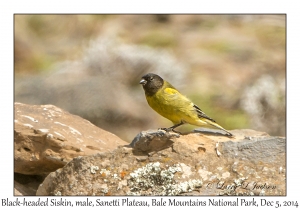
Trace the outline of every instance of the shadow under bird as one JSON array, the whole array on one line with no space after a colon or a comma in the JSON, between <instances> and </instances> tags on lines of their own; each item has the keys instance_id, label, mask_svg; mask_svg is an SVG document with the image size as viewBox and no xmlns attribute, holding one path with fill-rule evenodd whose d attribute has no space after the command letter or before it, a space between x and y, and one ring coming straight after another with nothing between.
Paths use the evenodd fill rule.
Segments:
<instances>
[{"instance_id":1,"label":"shadow under bird","mask_svg":"<svg viewBox=\"0 0 300 210\"><path fill-rule=\"evenodd\" d=\"M211 118L204 113L200 108L183 95L173 86L170 83L163 79L158 75L152 73L148 73L141 78L140 85L141 83L145 92L146 99L150 107L162 116L168 119L174 123L174 125L168 128L160 128L166 131L180 132L173 130L177 127L182 125L186 123L197 126L203 127L214 127L225 131L227 136L233 136L231 133L216 123L216 121Z\"/></svg>"}]
</instances>

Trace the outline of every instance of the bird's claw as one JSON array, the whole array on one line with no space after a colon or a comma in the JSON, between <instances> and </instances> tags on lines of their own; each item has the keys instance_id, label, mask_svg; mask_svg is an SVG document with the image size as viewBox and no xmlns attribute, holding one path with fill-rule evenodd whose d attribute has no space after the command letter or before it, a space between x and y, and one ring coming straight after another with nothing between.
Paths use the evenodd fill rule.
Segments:
<instances>
[{"instance_id":1,"label":"bird's claw","mask_svg":"<svg viewBox=\"0 0 300 210\"><path fill-rule=\"evenodd\" d=\"M157 130L163 130L167 132L173 131L173 132L181 135L182 133L178 131L174 130L174 128L160 128Z\"/></svg>"},{"instance_id":2,"label":"bird's claw","mask_svg":"<svg viewBox=\"0 0 300 210\"><path fill-rule=\"evenodd\" d=\"M172 130L169 128L158 128L158 130L163 130L167 132L168 132Z\"/></svg>"}]
</instances>

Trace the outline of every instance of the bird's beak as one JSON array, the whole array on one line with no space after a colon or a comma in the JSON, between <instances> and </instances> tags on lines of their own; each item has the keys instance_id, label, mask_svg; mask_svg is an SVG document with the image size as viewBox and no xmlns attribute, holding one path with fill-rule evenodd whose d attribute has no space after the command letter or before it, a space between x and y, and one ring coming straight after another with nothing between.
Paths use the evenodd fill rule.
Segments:
<instances>
[{"instance_id":1,"label":"bird's beak","mask_svg":"<svg viewBox=\"0 0 300 210\"><path fill-rule=\"evenodd\" d=\"M142 79L139 83L143 85L144 85L148 82L144 79Z\"/></svg>"}]
</instances>

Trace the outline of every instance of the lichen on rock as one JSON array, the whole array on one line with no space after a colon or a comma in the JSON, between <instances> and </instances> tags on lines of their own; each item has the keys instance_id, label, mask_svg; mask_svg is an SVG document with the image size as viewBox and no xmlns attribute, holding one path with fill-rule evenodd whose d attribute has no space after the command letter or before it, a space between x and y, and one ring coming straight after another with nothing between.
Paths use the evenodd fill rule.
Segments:
<instances>
[{"instance_id":1,"label":"lichen on rock","mask_svg":"<svg viewBox=\"0 0 300 210\"><path fill-rule=\"evenodd\" d=\"M131 195L178 195L184 192L189 192L193 190L202 186L202 181L198 179L199 180L191 180L184 182L180 183L176 183L174 177L176 172L181 172L182 170L179 164L173 166L167 167L169 168L163 170L160 166L159 161L154 163L150 163L143 167L136 170L132 173L130 173L130 178L128 182L128 186L130 187L130 191L126 194Z\"/></svg>"}]
</instances>

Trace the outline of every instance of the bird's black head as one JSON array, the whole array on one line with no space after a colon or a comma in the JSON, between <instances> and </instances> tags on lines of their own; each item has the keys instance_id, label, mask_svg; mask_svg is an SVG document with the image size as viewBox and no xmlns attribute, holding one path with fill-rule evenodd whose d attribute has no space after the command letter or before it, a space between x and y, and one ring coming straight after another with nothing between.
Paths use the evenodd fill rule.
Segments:
<instances>
[{"instance_id":1,"label":"bird's black head","mask_svg":"<svg viewBox=\"0 0 300 210\"><path fill-rule=\"evenodd\" d=\"M155 94L160 88L162 88L164 81L161 77L157 75L152 73L149 73L145 75L141 78L140 84L142 84L146 95L151 96Z\"/></svg>"}]
</instances>

